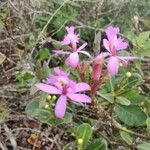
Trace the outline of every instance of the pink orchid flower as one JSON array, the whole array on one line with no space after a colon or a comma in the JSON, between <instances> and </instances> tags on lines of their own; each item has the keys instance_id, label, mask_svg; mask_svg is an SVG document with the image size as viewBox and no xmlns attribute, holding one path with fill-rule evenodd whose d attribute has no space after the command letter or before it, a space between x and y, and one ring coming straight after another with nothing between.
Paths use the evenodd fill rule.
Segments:
<instances>
[{"instance_id":1,"label":"pink orchid flower","mask_svg":"<svg viewBox=\"0 0 150 150\"><path fill-rule=\"evenodd\" d=\"M91 90L90 86L86 83L82 82L80 83L76 83L68 78L66 77L67 73L65 75L64 73L66 73L61 71L57 68L55 68L55 72L59 73L56 75L58 76L52 76L53 79L53 84L51 81L52 81L49 77L50 80L49 84L41 83L36 84L35 86L40 90L49 94L53 94L60 95L60 96L57 101L55 107L55 116L58 118L63 118L65 114L67 105L68 102L71 101L79 103L91 103L91 98L88 96L84 94L78 93L79 92L83 92ZM63 77L62 75L61 77L62 74L63 72Z\"/></svg>"},{"instance_id":2,"label":"pink orchid flower","mask_svg":"<svg viewBox=\"0 0 150 150\"><path fill-rule=\"evenodd\" d=\"M63 41L60 42L64 45L68 45L71 44L73 51L76 51L77 47L77 42L78 44L80 37L79 39L79 35L74 33L75 28L73 27L75 26L71 26L69 27L68 26L66 27L67 35L64 37Z\"/></svg>"},{"instance_id":3,"label":"pink orchid flower","mask_svg":"<svg viewBox=\"0 0 150 150\"><path fill-rule=\"evenodd\" d=\"M71 44L72 52L68 52L60 50L53 50L53 52L54 52L58 55L69 55L65 62L66 64L67 65L71 67L72 68L76 68L79 64L79 53L85 54L86 55L90 58L91 58L90 54L88 52L81 50L84 49L86 47L87 43L85 43L78 48L77 49L77 44L79 41L79 35L75 34L74 31L74 27L72 26L70 27L66 27L66 29L68 33L63 40L63 41L60 42L64 45L68 45Z\"/></svg>"},{"instance_id":4,"label":"pink orchid flower","mask_svg":"<svg viewBox=\"0 0 150 150\"><path fill-rule=\"evenodd\" d=\"M117 51L121 50L125 50L128 46L128 43L124 41L124 39L120 37L117 37L117 35L119 32L119 28L116 28L111 26L109 27L105 30L105 31L108 39L103 39L103 44L105 48L106 48L109 53L108 55L110 56L109 61L108 59L108 64L107 68L109 73L113 75L116 75L118 73L119 67L119 62L121 61L126 64L127 64L128 61L135 59L135 57L125 56L127 57L119 56L117 55Z\"/></svg>"}]
</instances>

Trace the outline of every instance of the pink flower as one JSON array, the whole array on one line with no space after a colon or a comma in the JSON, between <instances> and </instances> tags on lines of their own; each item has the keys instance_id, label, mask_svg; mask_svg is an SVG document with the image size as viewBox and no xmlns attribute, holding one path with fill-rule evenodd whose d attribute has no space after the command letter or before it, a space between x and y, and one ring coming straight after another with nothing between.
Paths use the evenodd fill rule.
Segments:
<instances>
[{"instance_id":1,"label":"pink flower","mask_svg":"<svg viewBox=\"0 0 150 150\"><path fill-rule=\"evenodd\" d=\"M75 52L67 52L60 50L53 50L53 52L54 52L58 55L69 55L65 62L66 64L67 65L71 67L72 68L76 68L79 64L79 53L85 54L86 55L90 58L91 58L90 54L88 52L81 50L84 49L86 47L87 43L84 43L83 45L78 48Z\"/></svg>"},{"instance_id":2,"label":"pink flower","mask_svg":"<svg viewBox=\"0 0 150 150\"><path fill-rule=\"evenodd\" d=\"M117 51L126 49L128 47L128 43L124 41L124 39L120 37L118 39L117 35L119 32L119 28L116 28L111 26L109 27L105 30L108 40L107 39L103 39L103 44L105 48L106 48L109 53L110 59L109 57L108 64L107 68L109 73L113 75L116 75L118 73L119 67L119 62L122 61L123 61L126 65L128 61L135 59L135 57L126 56L126 57L119 56L117 55Z\"/></svg>"},{"instance_id":3,"label":"pink flower","mask_svg":"<svg viewBox=\"0 0 150 150\"><path fill-rule=\"evenodd\" d=\"M60 96L57 101L55 107L55 116L58 118L63 118L65 114L67 105L68 102L71 101L79 103L91 103L91 98L88 96L84 94L78 93L79 92L83 92L91 90L89 85L88 84L83 82L79 83L77 83L73 81L68 78L68 74L64 72L62 72L59 68L55 68L55 72L57 72L57 76L53 76L50 77L49 78L49 84L47 83L48 84L43 83L39 83L35 85L38 89L49 94L53 94L60 95ZM52 81L51 78L51 77L52 77Z\"/></svg>"},{"instance_id":4,"label":"pink flower","mask_svg":"<svg viewBox=\"0 0 150 150\"><path fill-rule=\"evenodd\" d=\"M67 34L61 43L64 45L68 45L70 44L72 49L70 50L73 52L68 52L60 50L53 50L53 52L54 52L58 55L69 55L65 62L66 64L67 65L71 67L72 68L76 68L79 64L79 53L85 54L86 55L90 58L91 58L90 54L88 52L81 50L84 49L86 47L87 43L85 43L81 46L78 48L77 49L77 44L79 41L79 35L74 33L74 26L70 26L72 27L66 27L67 33Z\"/></svg>"},{"instance_id":5,"label":"pink flower","mask_svg":"<svg viewBox=\"0 0 150 150\"><path fill-rule=\"evenodd\" d=\"M66 27L67 33L68 34L64 37L63 41L60 42L64 45L68 45L71 44L73 51L76 51L77 47L77 43L79 42L79 35L74 33L74 28L75 30L74 26L69 26L71 27Z\"/></svg>"}]
</instances>

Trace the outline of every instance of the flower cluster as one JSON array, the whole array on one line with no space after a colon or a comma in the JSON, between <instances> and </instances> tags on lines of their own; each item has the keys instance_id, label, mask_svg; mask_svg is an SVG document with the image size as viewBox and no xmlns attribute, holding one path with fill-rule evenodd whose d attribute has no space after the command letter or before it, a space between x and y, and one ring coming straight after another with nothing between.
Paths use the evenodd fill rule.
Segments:
<instances>
[{"instance_id":1,"label":"flower cluster","mask_svg":"<svg viewBox=\"0 0 150 150\"><path fill-rule=\"evenodd\" d=\"M65 72L60 70L59 67L54 68L55 74L56 75L50 75L46 83L40 83L36 84L36 87L40 90L45 92L49 94L60 95L60 96L57 101L55 107L55 117L60 118L64 117L67 105L68 102L71 101L79 103L91 103L91 98L85 94L85 91L91 91L92 94L96 92L96 91L99 87L101 82L102 82L101 78L101 74L103 66L105 60L108 61L107 68L107 74L115 75L118 73L119 67L119 63L120 61L126 64L131 60L136 59L133 57L129 56L123 57L125 56L121 56L117 55L118 51L127 49L128 45L128 44L123 38L119 37L118 36L119 32L119 28L112 27L112 26L108 27L105 31L107 38L103 39L103 44L107 51L107 52L100 53L96 58L91 57L91 55L87 52L83 50L86 47L87 43L85 43L78 48L79 38L80 40L79 35L75 33L74 28L73 26L69 27L66 27L67 33L67 34L61 42L62 45L69 45L71 49L71 51L70 52L61 50L54 50L54 52L58 55L68 55L68 56L65 62L66 64L67 65L74 69L76 68L80 74L84 75L84 71L88 66L88 65L84 63L80 63L79 54L80 53L87 55L90 60L91 63L92 61L92 75L93 81L91 85L88 84L84 82L78 83L77 83L69 78L69 74ZM89 82L85 80L84 80L82 75L80 80L84 81ZM89 67L91 66L90 64Z\"/></svg>"}]
</instances>

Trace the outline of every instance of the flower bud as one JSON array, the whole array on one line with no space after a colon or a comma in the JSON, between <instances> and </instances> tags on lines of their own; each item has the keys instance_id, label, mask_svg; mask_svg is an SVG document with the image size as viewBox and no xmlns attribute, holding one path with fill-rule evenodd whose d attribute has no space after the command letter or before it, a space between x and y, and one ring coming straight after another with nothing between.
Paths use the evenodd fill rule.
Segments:
<instances>
[{"instance_id":1,"label":"flower bud","mask_svg":"<svg viewBox=\"0 0 150 150\"><path fill-rule=\"evenodd\" d=\"M49 106L47 103L45 106L45 108L46 110Z\"/></svg>"},{"instance_id":2,"label":"flower bud","mask_svg":"<svg viewBox=\"0 0 150 150\"><path fill-rule=\"evenodd\" d=\"M121 63L119 63L119 66L122 67L124 65Z\"/></svg>"},{"instance_id":3,"label":"flower bud","mask_svg":"<svg viewBox=\"0 0 150 150\"><path fill-rule=\"evenodd\" d=\"M83 141L83 139L78 139L78 144L81 145L82 145Z\"/></svg>"},{"instance_id":4,"label":"flower bud","mask_svg":"<svg viewBox=\"0 0 150 150\"><path fill-rule=\"evenodd\" d=\"M54 100L56 100L57 97L55 95L51 98Z\"/></svg>"},{"instance_id":5,"label":"flower bud","mask_svg":"<svg viewBox=\"0 0 150 150\"><path fill-rule=\"evenodd\" d=\"M132 76L131 72L127 72L126 75L127 78L130 78Z\"/></svg>"},{"instance_id":6,"label":"flower bud","mask_svg":"<svg viewBox=\"0 0 150 150\"><path fill-rule=\"evenodd\" d=\"M48 100L51 100L52 97L49 95L47 97Z\"/></svg>"}]
</instances>

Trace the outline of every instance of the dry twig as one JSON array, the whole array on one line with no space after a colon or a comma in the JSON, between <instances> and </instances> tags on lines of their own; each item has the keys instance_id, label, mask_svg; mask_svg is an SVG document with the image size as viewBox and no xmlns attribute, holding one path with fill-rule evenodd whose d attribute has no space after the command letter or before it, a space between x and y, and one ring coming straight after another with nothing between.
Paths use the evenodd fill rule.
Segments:
<instances>
[{"instance_id":1,"label":"dry twig","mask_svg":"<svg viewBox=\"0 0 150 150\"><path fill-rule=\"evenodd\" d=\"M12 132L11 132L6 124L2 125L4 126L4 129L7 135L7 136L9 139L14 150L17 150L17 143L15 139L12 134Z\"/></svg>"},{"instance_id":2,"label":"dry twig","mask_svg":"<svg viewBox=\"0 0 150 150\"><path fill-rule=\"evenodd\" d=\"M7 38L3 40L0 40L0 44L2 44L15 40L20 38L24 38L28 37L32 35L32 33L26 33L28 34L23 34L14 36L10 38Z\"/></svg>"}]
</instances>

